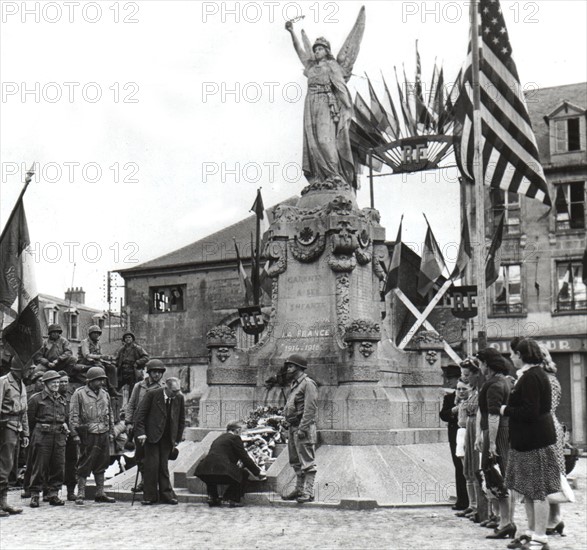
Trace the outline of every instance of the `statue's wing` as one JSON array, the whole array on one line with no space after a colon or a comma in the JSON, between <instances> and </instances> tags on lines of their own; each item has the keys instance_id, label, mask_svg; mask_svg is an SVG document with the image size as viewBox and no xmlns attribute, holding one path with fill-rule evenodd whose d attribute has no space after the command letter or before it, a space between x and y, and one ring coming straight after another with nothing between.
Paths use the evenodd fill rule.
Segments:
<instances>
[{"instance_id":1,"label":"statue's wing","mask_svg":"<svg viewBox=\"0 0 587 550\"><path fill-rule=\"evenodd\" d=\"M312 60L314 56L313 57L313 52L311 42L308 37L304 30L302 29L301 33L303 46L305 51L307 61L308 60Z\"/></svg>"},{"instance_id":2,"label":"statue's wing","mask_svg":"<svg viewBox=\"0 0 587 550\"><path fill-rule=\"evenodd\" d=\"M337 57L337 61L342 69L345 81L349 80L351 76L353 67L358 55L365 27L365 7L362 6L356 21L349 35L343 45Z\"/></svg>"}]
</instances>

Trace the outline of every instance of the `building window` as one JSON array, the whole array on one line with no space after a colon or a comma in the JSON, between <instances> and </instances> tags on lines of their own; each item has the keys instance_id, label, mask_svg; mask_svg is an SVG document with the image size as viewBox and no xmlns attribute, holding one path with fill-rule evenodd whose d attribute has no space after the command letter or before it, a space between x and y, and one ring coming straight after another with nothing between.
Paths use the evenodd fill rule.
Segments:
<instances>
[{"instance_id":1,"label":"building window","mask_svg":"<svg viewBox=\"0 0 587 550\"><path fill-rule=\"evenodd\" d=\"M584 182L571 182L573 183L556 184L556 197L555 201L556 219L556 230L585 229L585 186Z\"/></svg>"},{"instance_id":2,"label":"building window","mask_svg":"<svg viewBox=\"0 0 587 550\"><path fill-rule=\"evenodd\" d=\"M494 290L495 296L493 303L493 314L502 314L523 313L523 307L521 287L521 268L520 264L513 264L511 265L502 265L500 268L499 277L495 284Z\"/></svg>"},{"instance_id":3,"label":"building window","mask_svg":"<svg viewBox=\"0 0 587 550\"><path fill-rule=\"evenodd\" d=\"M151 313L163 313L184 311L185 309L184 305L185 285L178 285L174 286L154 287L150 287L151 302Z\"/></svg>"},{"instance_id":4,"label":"building window","mask_svg":"<svg viewBox=\"0 0 587 550\"><path fill-rule=\"evenodd\" d=\"M555 153L561 153L577 151L581 151L580 123L580 119L578 118L571 118L554 121L555 145Z\"/></svg>"},{"instance_id":5,"label":"building window","mask_svg":"<svg viewBox=\"0 0 587 550\"><path fill-rule=\"evenodd\" d=\"M587 291L582 279L582 272L583 270L581 261L577 260L557 263L557 295L556 312L583 311L587 310Z\"/></svg>"},{"instance_id":6,"label":"building window","mask_svg":"<svg viewBox=\"0 0 587 550\"><path fill-rule=\"evenodd\" d=\"M500 189L493 189L491 195L491 200L492 204L494 229L496 229L502 214L505 214L504 225L504 235L520 235L520 199L518 194L514 193L506 192Z\"/></svg>"},{"instance_id":7,"label":"building window","mask_svg":"<svg viewBox=\"0 0 587 550\"><path fill-rule=\"evenodd\" d=\"M73 340L79 340L79 318L78 314L74 313L70 313L69 318L69 338Z\"/></svg>"},{"instance_id":8,"label":"building window","mask_svg":"<svg viewBox=\"0 0 587 550\"><path fill-rule=\"evenodd\" d=\"M46 313L48 325L54 324L58 324L59 323L58 318L58 311L59 311L56 307L52 307L50 308L46 308Z\"/></svg>"}]
</instances>

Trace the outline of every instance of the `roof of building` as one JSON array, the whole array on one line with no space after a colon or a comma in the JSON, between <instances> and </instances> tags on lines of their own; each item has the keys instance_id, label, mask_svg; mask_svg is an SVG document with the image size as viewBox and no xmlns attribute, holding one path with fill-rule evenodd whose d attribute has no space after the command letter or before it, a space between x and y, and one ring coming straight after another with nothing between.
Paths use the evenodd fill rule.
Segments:
<instances>
[{"instance_id":1,"label":"roof of building","mask_svg":"<svg viewBox=\"0 0 587 550\"><path fill-rule=\"evenodd\" d=\"M256 232L256 218L254 214L231 225L186 246L154 259L131 268L118 271L123 275L148 270L181 266L195 264L206 264L236 259L234 243L235 238L238 245L240 255L242 259L251 259L251 236ZM265 209L270 218L275 208L279 205L295 205L300 198L295 196Z\"/></svg>"},{"instance_id":2,"label":"roof of building","mask_svg":"<svg viewBox=\"0 0 587 550\"><path fill-rule=\"evenodd\" d=\"M78 310L82 310L95 313L103 314L104 310L91 307L85 304L77 302L73 300L70 302L69 300L42 293L39 293L39 300L45 304L54 304L60 307L67 308L74 308Z\"/></svg>"},{"instance_id":3,"label":"roof of building","mask_svg":"<svg viewBox=\"0 0 587 550\"><path fill-rule=\"evenodd\" d=\"M584 110L587 108L587 82L527 90L525 94L532 126L536 136L541 161L544 165L550 162L550 129L545 117L551 113L565 102L573 105L579 107Z\"/></svg>"}]
</instances>

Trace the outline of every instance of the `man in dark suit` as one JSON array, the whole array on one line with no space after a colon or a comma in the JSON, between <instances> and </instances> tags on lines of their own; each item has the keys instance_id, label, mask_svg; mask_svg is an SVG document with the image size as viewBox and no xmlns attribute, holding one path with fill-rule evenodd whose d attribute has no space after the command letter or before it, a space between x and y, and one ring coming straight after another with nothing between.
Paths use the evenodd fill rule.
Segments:
<instances>
[{"instance_id":1,"label":"man in dark suit","mask_svg":"<svg viewBox=\"0 0 587 550\"><path fill-rule=\"evenodd\" d=\"M457 498L452 510L463 510L467 509L469 502L466 487L466 481L463 474L463 463L461 459L456 456L456 442L458 427L458 407L455 401L456 397L455 389L461 374L460 366L450 364L442 368L445 380L445 385L448 390L444 397L442 407L439 415L441 419L448 424L448 436L450 449L455 471L455 478Z\"/></svg>"},{"instance_id":2,"label":"man in dark suit","mask_svg":"<svg viewBox=\"0 0 587 550\"><path fill-rule=\"evenodd\" d=\"M168 465L168 461L175 446L181 441L185 424L185 412L184 397L180 392L180 383L179 379L172 377L167 379L165 387L146 393L140 404L135 416L135 431L138 441L144 445L144 496L143 505L153 504L158 501L164 504L178 504L176 496L171 485Z\"/></svg>"},{"instance_id":3,"label":"man in dark suit","mask_svg":"<svg viewBox=\"0 0 587 550\"><path fill-rule=\"evenodd\" d=\"M245 449L241 438L242 424L238 422L232 422L227 425L226 432L218 437L211 445L209 453L198 465L194 474L207 484L208 502L210 507L221 505L217 485L229 485L224 494L224 499L228 501L231 508L242 507L241 497L244 493L244 485L248 477L247 471L237 465L239 461L254 475L261 480L266 479L259 468L251 458Z\"/></svg>"}]
</instances>

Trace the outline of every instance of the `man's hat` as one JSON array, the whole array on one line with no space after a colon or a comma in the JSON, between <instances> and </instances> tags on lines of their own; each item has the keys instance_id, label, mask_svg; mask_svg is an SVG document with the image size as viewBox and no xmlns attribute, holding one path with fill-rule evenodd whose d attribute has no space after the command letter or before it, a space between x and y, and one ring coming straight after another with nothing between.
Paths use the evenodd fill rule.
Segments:
<instances>
[{"instance_id":1,"label":"man's hat","mask_svg":"<svg viewBox=\"0 0 587 550\"><path fill-rule=\"evenodd\" d=\"M146 368L147 372L149 372L153 370L158 370L163 371L167 370L164 364L161 360L157 359L150 359L146 364Z\"/></svg>"},{"instance_id":2,"label":"man's hat","mask_svg":"<svg viewBox=\"0 0 587 550\"><path fill-rule=\"evenodd\" d=\"M441 367L446 378L460 378L461 376L461 370L459 366L455 364L449 364Z\"/></svg>"},{"instance_id":3,"label":"man's hat","mask_svg":"<svg viewBox=\"0 0 587 550\"><path fill-rule=\"evenodd\" d=\"M48 331L49 335L51 332L57 332L62 333L63 331L62 327L58 324L52 324L48 326Z\"/></svg>"},{"instance_id":4,"label":"man's hat","mask_svg":"<svg viewBox=\"0 0 587 550\"><path fill-rule=\"evenodd\" d=\"M126 337L127 336L131 336L134 342L136 339L135 335L131 332L125 332L122 336L123 343Z\"/></svg>"},{"instance_id":5,"label":"man's hat","mask_svg":"<svg viewBox=\"0 0 587 550\"><path fill-rule=\"evenodd\" d=\"M49 370L43 374L41 380L44 383L46 383L53 380L57 380L61 377L58 372L57 372L53 370Z\"/></svg>"},{"instance_id":6,"label":"man's hat","mask_svg":"<svg viewBox=\"0 0 587 550\"><path fill-rule=\"evenodd\" d=\"M35 383L38 380L44 376L44 374L43 372L37 371L38 372L33 372L29 379L31 383Z\"/></svg>"},{"instance_id":7,"label":"man's hat","mask_svg":"<svg viewBox=\"0 0 587 550\"><path fill-rule=\"evenodd\" d=\"M169 456L169 460L173 460L172 461L176 460L179 454L179 449L176 447L174 447L171 452Z\"/></svg>"},{"instance_id":8,"label":"man's hat","mask_svg":"<svg viewBox=\"0 0 587 550\"><path fill-rule=\"evenodd\" d=\"M294 355L290 355L284 362L284 365L291 364L295 365L303 369L307 369L307 360L302 356L298 354L292 354Z\"/></svg>"},{"instance_id":9,"label":"man's hat","mask_svg":"<svg viewBox=\"0 0 587 550\"><path fill-rule=\"evenodd\" d=\"M91 367L87 372L86 377L88 382L90 382L97 379L108 379L103 368L99 367Z\"/></svg>"},{"instance_id":10,"label":"man's hat","mask_svg":"<svg viewBox=\"0 0 587 550\"><path fill-rule=\"evenodd\" d=\"M88 331L88 335L94 332L100 333L100 334L102 333L102 329L97 325L93 325L89 327Z\"/></svg>"}]
</instances>

